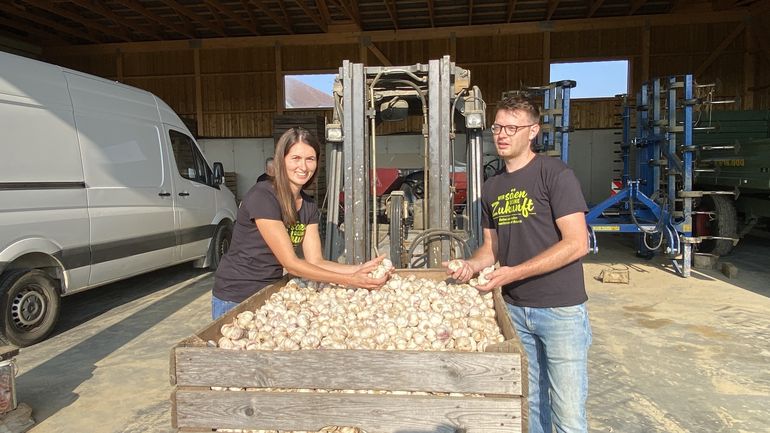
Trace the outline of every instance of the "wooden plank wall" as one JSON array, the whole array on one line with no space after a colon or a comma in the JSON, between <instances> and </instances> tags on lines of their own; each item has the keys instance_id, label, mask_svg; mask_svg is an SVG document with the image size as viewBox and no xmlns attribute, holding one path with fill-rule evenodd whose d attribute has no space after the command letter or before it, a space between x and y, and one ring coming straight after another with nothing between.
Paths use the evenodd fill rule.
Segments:
<instances>
[{"instance_id":1,"label":"wooden plank wall","mask_svg":"<svg viewBox=\"0 0 770 433\"><path fill-rule=\"evenodd\" d=\"M519 89L523 85L541 85L547 82L546 76L550 62L610 59L630 59L632 93L636 93L640 83L649 77L699 72L697 82L718 82L720 96L739 98L743 108L770 108L770 66L767 53L758 56L759 51L768 49L769 43L755 36L767 33L768 18L764 17L747 24L738 22L671 25L479 36L469 36L419 40L368 42L337 44L235 47L181 49L174 51L103 52L68 54L66 50L45 52L48 61L146 89L158 95L181 115L197 120L199 137L271 137L273 113L283 112L281 86L284 73L335 73L345 59L370 65L383 65L383 57L393 65L421 64L449 53L458 65L471 71L471 83L480 87L487 103L489 121L493 118L495 104L503 91ZM615 128L616 101L612 100L574 101L573 122L577 129ZM415 133L420 131L420 118L412 118L407 121L384 124L378 128L378 134ZM736 25L750 28L749 32L736 30ZM330 117L330 110L321 110L319 114Z\"/></svg>"}]
</instances>

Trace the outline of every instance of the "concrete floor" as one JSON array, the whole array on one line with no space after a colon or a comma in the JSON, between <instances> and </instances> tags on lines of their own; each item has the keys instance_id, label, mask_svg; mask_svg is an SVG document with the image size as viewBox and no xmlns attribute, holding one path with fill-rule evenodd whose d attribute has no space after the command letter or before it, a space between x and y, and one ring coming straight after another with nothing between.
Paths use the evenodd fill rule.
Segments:
<instances>
[{"instance_id":1,"label":"concrete floor","mask_svg":"<svg viewBox=\"0 0 770 433\"><path fill-rule=\"evenodd\" d=\"M645 261L635 257L629 238L608 236L599 239L600 254L586 258L585 271L594 339L590 357L590 393L588 405L591 432L649 433L720 432L751 433L770 432L770 289L767 276L770 269L770 240L748 237L728 259L740 268L737 278L729 280L717 271L695 271L689 280L676 276L667 262L661 259ZM16 379L18 401L31 405L37 423L32 433L74 432L171 433L168 366L171 346L209 324L211 274L182 265L65 298L59 327L51 339L22 350L16 359L20 371ZM630 284L603 284L594 278L606 268L629 268Z\"/></svg>"}]
</instances>

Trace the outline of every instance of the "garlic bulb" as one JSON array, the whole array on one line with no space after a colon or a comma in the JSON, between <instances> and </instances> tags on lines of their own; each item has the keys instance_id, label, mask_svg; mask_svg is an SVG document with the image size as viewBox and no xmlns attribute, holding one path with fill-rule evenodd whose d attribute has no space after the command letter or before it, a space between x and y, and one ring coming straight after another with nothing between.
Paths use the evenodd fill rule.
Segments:
<instances>
[{"instance_id":1,"label":"garlic bulb","mask_svg":"<svg viewBox=\"0 0 770 433\"><path fill-rule=\"evenodd\" d=\"M455 272L457 271L463 267L463 262L460 260L453 260L448 263L448 267L450 271Z\"/></svg>"}]
</instances>

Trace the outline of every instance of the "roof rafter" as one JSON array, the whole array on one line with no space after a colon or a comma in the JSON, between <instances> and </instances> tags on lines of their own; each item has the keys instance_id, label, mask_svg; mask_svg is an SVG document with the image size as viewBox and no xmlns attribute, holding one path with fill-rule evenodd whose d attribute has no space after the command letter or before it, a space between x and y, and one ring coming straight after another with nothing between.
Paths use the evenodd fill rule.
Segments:
<instances>
[{"instance_id":1,"label":"roof rafter","mask_svg":"<svg viewBox=\"0 0 770 433\"><path fill-rule=\"evenodd\" d=\"M175 0L159 0L170 7L180 15L185 17L202 25L207 28L212 30L221 36L226 37L227 35L223 25L211 22L202 18L200 15L191 11L185 6L179 3Z\"/></svg>"},{"instance_id":2,"label":"roof rafter","mask_svg":"<svg viewBox=\"0 0 770 433\"><path fill-rule=\"evenodd\" d=\"M326 2L326 0L316 0L316 5L322 20L323 21L328 25L329 22L330 24L331 19Z\"/></svg>"},{"instance_id":3,"label":"roof rafter","mask_svg":"<svg viewBox=\"0 0 770 433\"><path fill-rule=\"evenodd\" d=\"M26 33L30 35L34 35L43 40L51 40L60 43L64 44L69 42L51 35L51 33L37 28L25 25L17 20L13 20L2 17L0 17L0 25L6 26L8 28L14 28L18 30Z\"/></svg>"},{"instance_id":4,"label":"roof rafter","mask_svg":"<svg viewBox=\"0 0 770 433\"><path fill-rule=\"evenodd\" d=\"M305 13L316 25L318 25L322 32L326 33L328 30L328 25L326 21L322 17L315 14L311 9L307 7L303 0L294 0L295 2Z\"/></svg>"},{"instance_id":5,"label":"roof rafter","mask_svg":"<svg viewBox=\"0 0 770 433\"><path fill-rule=\"evenodd\" d=\"M358 13L358 9L348 4L346 0L329 0L335 2L351 20L355 22L358 27L363 30L363 28L360 17Z\"/></svg>"},{"instance_id":6,"label":"roof rafter","mask_svg":"<svg viewBox=\"0 0 770 433\"><path fill-rule=\"evenodd\" d=\"M515 12L517 0L509 0L507 7L507 18L506 23L510 23Z\"/></svg>"},{"instance_id":7,"label":"roof rafter","mask_svg":"<svg viewBox=\"0 0 770 433\"><path fill-rule=\"evenodd\" d=\"M252 4L258 8L266 15L282 28L291 34L295 33L288 23L284 21L267 7L263 3L261 0L249 0L251 4Z\"/></svg>"},{"instance_id":8,"label":"roof rafter","mask_svg":"<svg viewBox=\"0 0 770 433\"><path fill-rule=\"evenodd\" d=\"M647 0L633 0L630 6L629 10L628 15L632 15L636 13L640 8L646 4Z\"/></svg>"},{"instance_id":9,"label":"roof rafter","mask_svg":"<svg viewBox=\"0 0 770 433\"><path fill-rule=\"evenodd\" d=\"M586 17L591 18L602 5L604 2L604 0L592 0L594 1L589 0L588 4L589 8L589 11Z\"/></svg>"},{"instance_id":10,"label":"roof rafter","mask_svg":"<svg viewBox=\"0 0 770 433\"><path fill-rule=\"evenodd\" d=\"M159 40L163 39L157 32L153 31L146 26L126 23L125 18L118 15L114 12L104 6L101 2L90 0L69 0L81 7L92 11L111 21L117 26L129 31L147 35Z\"/></svg>"},{"instance_id":11,"label":"roof rafter","mask_svg":"<svg viewBox=\"0 0 770 433\"><path fill-rule=\"evenodd\" d=\"M55 29L61 32L66 33L79 39L95 43L104 43L88 33L79 31L66 26L62 25L57 22L41 17L36 14L31 13L25 8L16 7L11 4L0 2L0 9L7 12L12 15L18 16L41 25Z\"/></svg>"},{"instance_id":12,"label":"roof rafter","mask_svg":"<svg viewBox=\"0 0 770 433\"><path fill-rule=\"evenodd\" d=\"M548 3L548 7L546 17L546 21L552 20L551 19L557 8L560 2L560 0L549 0Z\"/></svg>"},{"instance_id":13,"label":"roof rafter","mask_svg":"<svg viewBox=\"0 0 770 433\"><path fill-rule=\"evenodd\" d=\"M398 21L397 12L395 9L395 5L392 0L383 0L388 13L395 29L398 30L399 26L398 25Z\"/></svg>"},{"instance_id":14,"label":"roof rafter","mask_svg":"<svg viewBox=\"0 0 770 433\"><path fill-rule=\"evenodd\" d=\"M252 23L249 23L236 13L228 6L218 1L208 0L204 0L206 4L218 10L223 14L233 20L239 25L245 29L251 31L254 35L259 35L260 33L256 26Z\"/></svg>"},{"instance_id":15,"label":"roof rafter","mask_svg":"<svg viewBox=\"0 0 770 433\"><path fill-rule=\"evenodd\" d=\"M194 31L185 28L179 25L170 23L165 19L148 10L136 0L119 0L120 3L129 8L162 26L170 29L179 34L186 36L191 39L195 39Z\"/></svg>"},{"instance_id":16,"label":"roof rafter","mask_svg":"<svg viewBox=\"0 0 770 433\"><path fill-rule=\"evenodd\" d=\"M291 30L292 29L291 33L293 33L293 24L291 19L287 12L286 8L283 2L284 1L279 0L278 3L283 15L284 21L288 26Z\"/></svg>"},{"instance_id":17,"label":"roof rafter","mask_svg":"<svg viewBox=\"0 0 770 433\"><path fill-rule=\"evenodd\" d=\"M473 0L469 0L468 9L468 25L472 25L473 13L474 2Z\"/></svg>"},{"instance_id":18,"label":"roof rafter","mask_svg":"<svg viewBox=\"0 0 770 433\"><path fill-rule=\"evenodd\" d=\"M44 10L82 25L89 31L97 31L107 37L113 35L125 41L130 41L132 40L125 30L120 29L120 30L107 27L93 21L83 18L79 15L60 8L51 2L50 1L34 0L26 0L26 3L38 8Z\"/></svg>"},{"instance_id":19,"label":"roof rafter","mask_svg":"<svg viewBox=\"0 0 770 433\"><path fill-rule=\"evenodd\" d=\"M428 8L430 21L431 27L435 27L434 16L434 0L427 0L427 6Z\"/></svg>"}]
</instances>

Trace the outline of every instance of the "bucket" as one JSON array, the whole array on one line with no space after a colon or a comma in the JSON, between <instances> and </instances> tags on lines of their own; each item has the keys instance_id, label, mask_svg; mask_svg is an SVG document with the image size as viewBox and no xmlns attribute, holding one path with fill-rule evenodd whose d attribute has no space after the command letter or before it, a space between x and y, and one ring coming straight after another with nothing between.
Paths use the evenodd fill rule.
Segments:
<instances>
[{"instance_id":1,"label":"bucket","mask_svg":"<svg viewBox=\"0 0 770 433\"><path fill-rule=\"evenodd\" d=\"M17 408L15 384L16 366L13 359L0 361L0 415L4 414Z\"/></svg>"}]
</instances>

